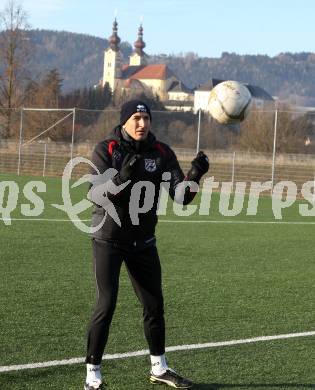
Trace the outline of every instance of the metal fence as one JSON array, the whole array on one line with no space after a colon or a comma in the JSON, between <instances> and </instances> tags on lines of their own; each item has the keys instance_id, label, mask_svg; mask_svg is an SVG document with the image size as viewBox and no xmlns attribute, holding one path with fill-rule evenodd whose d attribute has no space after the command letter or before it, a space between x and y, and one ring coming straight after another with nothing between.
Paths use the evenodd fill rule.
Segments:
<instances>
[{"instance_id":1,"label":"metal fence","mask_svg":"<svg viewBox=\"0 0 315 390\"><path fill-rule=\"evenodd\" d=\"M281 180L290 180L295 182L300 190L304 182L314 180L315 168L315 158L313 154L313 114L297 111L291 111L285 117L285 111L251 111L251 116L239 126L229 127L220 126L206 115L180 112L153 112L152 130L160 140L169 144L175 151L184 170L189 168L191 160L199 149L204 149L211 159L210 175L215 177L216 181L246 182L271 180L273 184ZM14 173L21 175L61 176L65 166L72 157L79 156L89 158L96 143L105 138L119 121L119 110L100 111L79 109L57 110L31 109L26 108L10 111L10 138L0 138L0 172L5 173ZM4 134L4 129L7 122L7 114L0 111L0 136ZM87 166L78 166L74 174L86 173ZM298 153L284 153L280 151L285 147ZM250 127L258 125L258 130ZM246 140L246 134L252 136Z\"/></svg>"}]
</instances>

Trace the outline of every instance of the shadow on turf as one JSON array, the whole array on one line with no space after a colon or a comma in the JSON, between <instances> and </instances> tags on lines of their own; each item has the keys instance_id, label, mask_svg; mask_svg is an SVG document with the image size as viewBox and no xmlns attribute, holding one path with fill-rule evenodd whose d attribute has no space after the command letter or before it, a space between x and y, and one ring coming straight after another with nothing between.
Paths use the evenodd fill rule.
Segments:
<instances>
[{"instance_id":1,"label":"shadow on turf","mask_svg":"<svg viewBox=\"0 0 315 390\"><path fill-rule=\"evenodd\" d=\"M241 384L221 384L217 383L209 384L204 384L202 383L198 384L196 383L193 387L194 390L216 390L225 389L242 388L247 389L264 388L268 389L272 388L287 389L315 389L315 384L310 384L290 383L285 383L271 384L273 383L265 384L267 383L261 384L257 383Z\"/></svg>"}]
</instances>

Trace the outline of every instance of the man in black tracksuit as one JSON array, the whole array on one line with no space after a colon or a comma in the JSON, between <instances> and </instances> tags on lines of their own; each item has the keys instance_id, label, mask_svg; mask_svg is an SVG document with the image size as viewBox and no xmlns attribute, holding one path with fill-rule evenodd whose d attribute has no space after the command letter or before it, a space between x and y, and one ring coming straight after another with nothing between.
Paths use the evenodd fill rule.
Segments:
<instances>
[{"instance_id":1,"label":"man in black tracksuit","mask_svg":"<svg viewBox=\"0 0 315 390\"><path fill-rule=\"evenodd\" d=\"M138 100L132 100L121 106L120 125L115 128L109 138L99 143L94 149L92 160L100 175L113 167L116 173L111 180L115 187L124 187L118 194L107 192L107 196L114 206L118 220L102 206L95 204L92 219L92 226L102 225L93 235L92 241L97 293L97 303L89 325L86 361L87 365L86 390L101 389L103 385L100 370L100 365L107 340L111 321L115 308L118 291L120 267L124 261L135 292L143 307L144 331L149 347L152 365L150 379L151 383L164 383L177 388L192 388L192 383L168 367L165 357L165 325L160 262L156 246L155 231L159 193L162 181L166 181L172 199L188 204L195 195L184 182L191 181L199 182L200 178L209 170L208 158L201 151L192 162L192 167L185 178L174 153L168 145L157 141L154 135L150 132L151 114L149 107L143 102ZM150 192L149 208L146 204L146 196ZM138 212L134 215L135 206Z\"/></svg>"}]
</instances>

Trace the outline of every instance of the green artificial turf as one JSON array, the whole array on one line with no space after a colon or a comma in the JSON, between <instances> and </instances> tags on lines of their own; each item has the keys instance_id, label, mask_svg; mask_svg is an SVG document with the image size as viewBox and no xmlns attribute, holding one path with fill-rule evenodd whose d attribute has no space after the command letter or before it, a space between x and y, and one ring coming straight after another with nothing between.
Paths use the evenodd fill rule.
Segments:
<instances>
[{"instance_id":1,"label":"green artificial turf","mask_svg":"<svg viewBox=\"0 0 315 390\"><path fill-rule=\"evenodd\" d=\"M224 341L280 334L313 331L315 321L314 302L315 298L314 231L314 218L298 215L299 202L284 211L283 222L302 222L302 224L256 223L251 222L275 222L269 197L260 198L258 216L246 216L246 207L237 217L223 217L219 212L219 194L213 194L210 216L181 217L174 215L170 202L167 216L162 216L157 228L158 246L162 263L167 331L167 346ZM49 220L32 221L21 214L20 204L28 202L22 194L23 186L30 180L44 180L40 178L0 175L0 181L15 180L20 188L19 205L11 217L25 219L12 221L10 226L0 221L0 244L1 248L0 269L0 366L32 363L81 357L85 355L85 332L95 299L94 282L91 263L91 247L88 235L79 231L68 219L65 213L52 207L53 203L61 203L61 179L45 178L47 192L40 195L46 207L39 217ZM315 336L296 339L269 341L240 345L168 353L169 363L197 383L195 389L315 389ZM141 308L134 294L126 272L123 266L117 307L106 352L110 354L147 349L142 327ZM0 373L0 389L81 389L86 371L83 364L70 366L55 367ZM149 368L148 356L105 361L104 373L110 389L150 389L147 378ZM84 198L87 187L83 185L73 190L73 203ZM194 221L218 221L214 223L190 223ZM88 218L91 210L87 210L81 217ZM51 221L59 218L66 221Z\"/></svg>"}]
</instances>

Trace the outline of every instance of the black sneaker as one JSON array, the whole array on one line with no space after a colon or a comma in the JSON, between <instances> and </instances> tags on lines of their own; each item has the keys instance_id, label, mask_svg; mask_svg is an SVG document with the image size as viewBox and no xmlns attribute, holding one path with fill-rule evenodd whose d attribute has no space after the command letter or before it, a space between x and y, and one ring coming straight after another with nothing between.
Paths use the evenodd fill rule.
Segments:
<instances>
[{"instance_id":1,"label":"black sneaker","mask_svg":"<svg viewBox=\"0 0 315 390\"><path fill-rule=\"evenodd\" d=\"M88 383L85 383L84 390L101 390L105 388L105 385L103 383L95 385L98 387L94 387L93 385L89 385Z\"/></svg>"},{"instance_id":2,"label":"black sneaker","mask_svg":"<svg viewBox=\"0 0 315 390\"><path fill-rule=\"evenodd\" d=\"M151 372L150 379L150 383L153 384L165 384L175 388L182 389L188 389L192 388L193 384L190 380L184 378L179 375L174 371L170 369L167 369L166 372L159 376L153 375Z\"/></svg>"}]
</instances>

